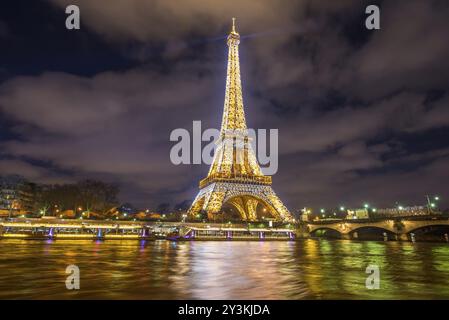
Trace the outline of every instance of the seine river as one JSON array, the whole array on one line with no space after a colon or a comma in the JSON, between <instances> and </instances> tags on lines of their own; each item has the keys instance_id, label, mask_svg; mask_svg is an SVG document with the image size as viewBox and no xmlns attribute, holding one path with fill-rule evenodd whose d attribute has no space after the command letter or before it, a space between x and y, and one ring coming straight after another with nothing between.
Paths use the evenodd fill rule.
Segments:
<instances>
[{"instance_id":1,"label":"seine river","mask_svg":"<svg viewBox=\"0 0 449 320\"><path fill-rule=\"evenodd\" d=\"M187 242L178 243L165 241L141 242L132 241L102 242L80 241L50 241L0 240L0 299L240 299L449 299L449 244L437 243L372 242L368 241L354 242L343 240L308 240L293 242ZM66 289L65 282L67 276L65 272L67 265L77 265L80 270L80 290L70 291ZM365 286L367 265L378 265L380 272L380 289L370 291Z\"/></svg>"}]
</instances>

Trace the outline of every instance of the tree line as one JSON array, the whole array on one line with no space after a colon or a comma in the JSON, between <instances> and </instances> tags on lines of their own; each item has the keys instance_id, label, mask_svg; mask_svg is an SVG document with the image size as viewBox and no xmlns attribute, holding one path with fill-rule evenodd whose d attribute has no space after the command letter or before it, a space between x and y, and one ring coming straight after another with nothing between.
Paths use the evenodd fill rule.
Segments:
<instances>
[{"instance_id":1,"label":"tree line","mask_svg":"<svg viewBox=\"0 0 449 320\"><path fill-rule=\"evenodd\" d=\"M84 212L94 212L100 214L104 214L118 205L118 198L119 189L116 185L94 180L86 180L71 184L60 184L46 185L41 187L36 200L38 208L41 214L50 215L55 215L60 212L68 210L73 210L78 215Z\"/></svg>"}]
</instances>

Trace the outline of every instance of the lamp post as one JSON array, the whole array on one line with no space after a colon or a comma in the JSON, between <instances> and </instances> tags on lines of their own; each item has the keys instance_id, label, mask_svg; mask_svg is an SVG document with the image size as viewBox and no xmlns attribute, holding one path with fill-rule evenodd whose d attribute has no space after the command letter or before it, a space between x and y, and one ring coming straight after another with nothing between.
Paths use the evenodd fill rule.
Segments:
<instances>
[{"instance_id":1,"label":"lamp post","mask_svg":"<svg viewBox=\"0 0 449 320\"><path fill-rule=\"evenodd\" d=\"M436 202L440 200L439 196L434 196L433 198L434 202L432 202L429 195L426 195L427 203L428 213L430 216L433 212L433 208L437 207Z\"/></svg>"},{"instance_id":2,"label":"lamp post","mask_svg":"<svg viewBox=\"0 0 449 320\"><path fill-rule=\"evenodd\" d=\"M320 209L320 211L322 214L322 218L324 219L326 217L325 213L325 209Z\"/></svg>"}]
</instances>

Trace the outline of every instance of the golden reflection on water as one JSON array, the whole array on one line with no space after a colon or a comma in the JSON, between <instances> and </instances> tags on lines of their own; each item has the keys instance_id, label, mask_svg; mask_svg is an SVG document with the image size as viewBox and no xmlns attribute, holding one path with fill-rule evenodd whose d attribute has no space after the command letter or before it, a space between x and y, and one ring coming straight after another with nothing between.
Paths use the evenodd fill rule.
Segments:
<instances>
[{"instance_id":1,"label":"golden reflection on water","mask_svg":"<svg viewBox=\"0 0 449 320\"><path fill-rule=\"evenodd\" d=\"M166 241L138 242L131 240L100 242L78 240L38 241L8 239L0 241L0 298L58 299L255 299L378 299L449 298L449 246L445 244L332 240L308 240L293 242L274 241L258 242L170 242ZM81 270L81 291L69 291L65 289L66 266L76 264ZM365 288L366 267L371 264L379 265L381 278L381 290L369 290Z\"/></svg>"}]
</instances>

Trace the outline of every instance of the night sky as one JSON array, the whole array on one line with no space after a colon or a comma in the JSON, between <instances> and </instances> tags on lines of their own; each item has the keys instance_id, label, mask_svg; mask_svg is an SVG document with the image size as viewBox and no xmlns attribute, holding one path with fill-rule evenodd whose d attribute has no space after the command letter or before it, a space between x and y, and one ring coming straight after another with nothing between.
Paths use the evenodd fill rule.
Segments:
<instances>
[{"instance_id":1,"label":"night sky","mask_svg":"<svg viewBox=\"0 0 449 320\"><path fill-rule=\"evenodd\" d=\"M121 188L120 200L142 208L168 202L173 205L187 199L193 200L198 190L198 183L208 172L208 165L173 165L170 161L170 132L178 127L192 130L192 120L201 120L204 128L218 128L221 123L224 96L227 56L226 36L230 28L231 18L235 16L241 36L240 57L246 116L249 128L279 128L280 150L279 171L273 178L273 188L291 211L303 207L358 206L366 202L379 207L385 206L423 204L426 194L442 196L442 206L447 207L449 175L449 1L436 1L317 1L239 0L211 1L189 0L178 1L124 0L38 0L3 0L0 5L0 174L19 174L39 183L64 183L90 178L118 184ZM365 27L365 6L376 3L381 7L381 30L368 31ZM81 30L66 30L65 6L76 3L81 9Z\"/></svg>"}]
</instances>

